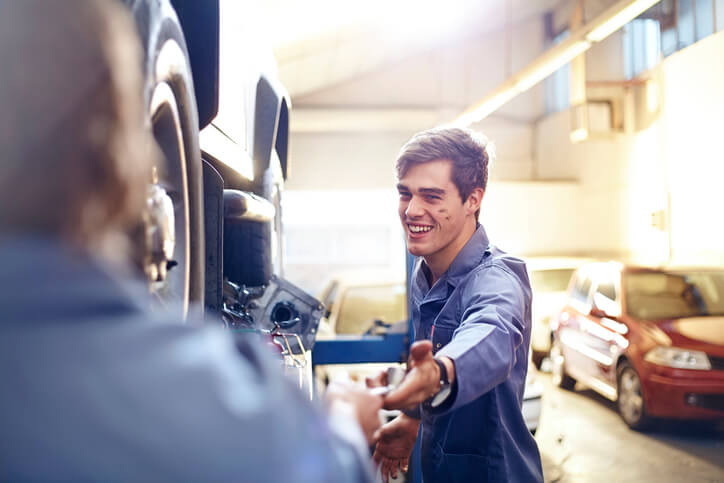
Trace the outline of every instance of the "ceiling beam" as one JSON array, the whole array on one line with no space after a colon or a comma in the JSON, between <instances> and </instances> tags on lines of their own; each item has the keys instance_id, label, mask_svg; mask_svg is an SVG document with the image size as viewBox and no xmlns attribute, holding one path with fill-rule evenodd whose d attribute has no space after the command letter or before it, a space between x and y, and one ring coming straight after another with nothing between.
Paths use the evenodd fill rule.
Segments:
<instances>
[{"instance_id":1,"label":"ceiling beam","mask_svg":"<svg viewBox=\"0 0 724 483\"><path fill-rule=\"evenodd\" d=\"M591 45L603 40L655 4L661 0L620 0L589 22L572 33L569 38L545 52L513 76L509 78L479 101L469 107L454 119L453 124L465 126L478 122L486 117L520 94L526 91L575 58L589 49Z\"/></svg>"}]
</instances>

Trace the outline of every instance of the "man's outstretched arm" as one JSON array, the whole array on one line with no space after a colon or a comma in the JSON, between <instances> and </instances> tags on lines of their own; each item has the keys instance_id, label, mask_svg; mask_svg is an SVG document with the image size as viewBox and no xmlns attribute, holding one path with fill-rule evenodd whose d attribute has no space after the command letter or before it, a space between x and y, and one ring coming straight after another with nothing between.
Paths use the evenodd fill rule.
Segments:
<instances>
[{"instance_id":1,"label":"man's outstretched arm","mask_svg":"<svg viewBox=\"0 0 724 483\"><path fill-rule=\"evenodd\" d=\"M440 390L440 369L435 359L440 360L445 366L449 380L454 389L449 399L438 410L442 412L464 405L481 396L506 379L516 362L516 352L523 340L525 313L529 300L518 279L502 267L491 267L474 275L461 292L461 305L464 309L461 323L455 330L451 341L432 357L432 341L419 341L413 344L407 375L401 385L386 396L384 406L389 409L410 408L433 397Z\"/></svg>"}]
</instances>

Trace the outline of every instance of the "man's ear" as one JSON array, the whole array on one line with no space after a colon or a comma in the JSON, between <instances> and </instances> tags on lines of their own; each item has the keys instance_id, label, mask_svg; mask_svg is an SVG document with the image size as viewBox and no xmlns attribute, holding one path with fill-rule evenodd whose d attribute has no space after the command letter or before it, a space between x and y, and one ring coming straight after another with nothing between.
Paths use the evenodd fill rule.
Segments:
<instances>
[{"instance_id":1,"label":"man's ear","mask_svg":"<svg viewBox=\"0 0 724 483\"><path fill-rule=\"evenodd\" d=\"M479 187L475 187L468 197L466 201L466 209L472 214L473 214L480 210L481 204L485 193L483 189Z\"/></svg>"}]
</instances>

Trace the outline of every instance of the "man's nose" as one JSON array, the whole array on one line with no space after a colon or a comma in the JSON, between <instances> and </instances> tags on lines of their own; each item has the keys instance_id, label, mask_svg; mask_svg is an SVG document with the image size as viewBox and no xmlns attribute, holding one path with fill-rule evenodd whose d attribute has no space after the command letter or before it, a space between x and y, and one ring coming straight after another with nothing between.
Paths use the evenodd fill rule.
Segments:
<instances>
[{"instance_id":1,"label":"man's nose","mask_svg":"<svg viewBox=\"0 0 724 483\"><path fill-rule=\"evenodd\" d=\"M413 218L418 217L423 215L423 210L421 205L415 197L411 197L409 202L405 211L406 216Z\"/></svg>"}]
</instances>

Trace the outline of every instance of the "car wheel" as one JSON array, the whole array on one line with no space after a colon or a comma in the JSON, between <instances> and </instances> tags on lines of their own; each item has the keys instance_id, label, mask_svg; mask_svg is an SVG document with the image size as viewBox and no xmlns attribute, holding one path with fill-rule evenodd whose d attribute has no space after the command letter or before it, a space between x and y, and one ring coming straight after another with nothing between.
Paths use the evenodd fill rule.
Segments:
<instances>
[{"instance_id":1,"label":"car wheel","mask_svg":"<svg viewBox=\"0 0 724 483\"><path fill-rule=\"evenodd\" d=\"M159 162L153 168L153 177L150 181L145 245L144 270L148 277L152 294L162 304L181 304L185 315L191 302L203 305L204 285L203 261L204 257L202 186L198 120L191 73L184 37L175 13L169 2L147 0L136 3L133 13L145 53L145 94L149 126L162 154Z\"/></svg>"},{"instance_id":2,"label":"car wheel","mask_svg":"<svg viewBox=\"0 0 724 483\"><path fill-rule=\"evenodd\" d=\"M555 385L563 389L569 390L573 389L577 381L566 373L565 364L565 360L560 342L555 338L551 347L550 356L552 364L552 380Z\"/></svg>"},{"instance_id":3,"label":"car wheel","mask_svg":"<svg viewBox=\"0 0 724 483\"><path fill-rule=\"evenodd\" d=\"M617 405L619 413L626 424L631 428L637 430L642 430L649 426L651 419L646 413L644 397L640 378L638 374L635 370L628 362L625 361L619 366L617 378L617 386L618 390Z\"/></svg>"}]
</instances>

